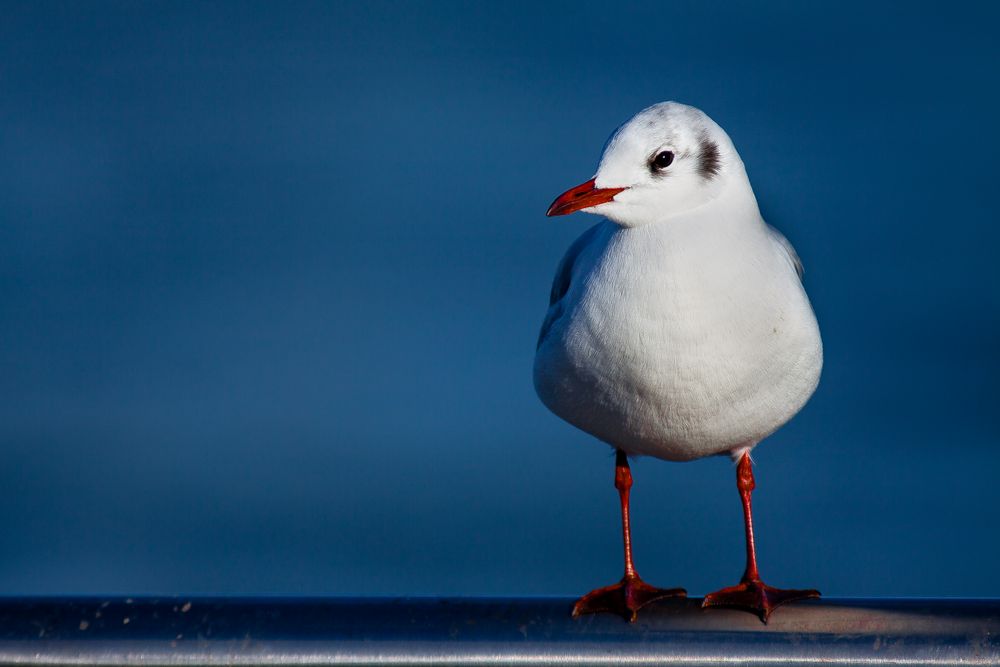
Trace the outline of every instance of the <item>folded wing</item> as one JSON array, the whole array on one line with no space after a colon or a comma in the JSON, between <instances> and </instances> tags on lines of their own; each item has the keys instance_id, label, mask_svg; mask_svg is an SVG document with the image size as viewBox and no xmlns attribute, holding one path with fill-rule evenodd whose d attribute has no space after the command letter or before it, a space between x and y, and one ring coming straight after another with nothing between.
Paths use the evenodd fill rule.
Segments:
<instances>
[{"instance_id":1,"label":"folded wing","mask_svg":"<svg viewBox=\"0 0 1000 667\"><path fill-rule=\"evenodd\" d=\"M564 308L563 300L570 288L575 263L582 252L595 237L598 229L602 223L598 223L586 231L572 243L557 267L550 294L549 308L544 319L536 347L538 348L549 334L554 323L563 314Z\"/></svg>"}]
</instances>

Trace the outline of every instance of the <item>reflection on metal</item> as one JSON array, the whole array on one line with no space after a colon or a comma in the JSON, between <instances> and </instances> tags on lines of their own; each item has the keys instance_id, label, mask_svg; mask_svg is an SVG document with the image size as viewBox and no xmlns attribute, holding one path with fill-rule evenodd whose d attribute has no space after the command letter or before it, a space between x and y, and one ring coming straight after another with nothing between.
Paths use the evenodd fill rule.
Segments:
<instances>
[{"instance_id":1,"label":"reflection on metal","mask_svg":"<svg viewBox=\"0 0 1000 667\"><path fill-rule=\"evenodd\" d=\"M190 598L122 599L0 598L0 664L93 665L540 665L682 664L687 665L919 665L1000 664L1000 600L861 600L829 599L786 606L775 612L767 626L746 612L700 609L697 599L663 601L645 608L634 625L607 614L570 619L570 599L312 599Z\"/></svg>"}]
</instances>

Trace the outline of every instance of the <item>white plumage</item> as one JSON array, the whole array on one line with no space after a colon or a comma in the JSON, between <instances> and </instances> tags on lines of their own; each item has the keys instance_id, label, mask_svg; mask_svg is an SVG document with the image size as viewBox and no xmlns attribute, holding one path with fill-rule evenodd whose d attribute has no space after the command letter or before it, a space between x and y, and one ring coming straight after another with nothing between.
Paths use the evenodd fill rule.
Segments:
<instances>
[{"instance_id":1,"label":"white plumage","mask_svg":"<svg viewBox=\"0 0 1000 667\"><path fill-rule=\"evenodd\" d=\"M822 363L822 346L818 326L800 280L801 266L789 242L762 219L742 162L727 134L704 113L692 107L670 102L648 107L618 129L606 147L592 185L593 191L616 193L589 207L586 197L570 207L608 217L576 239L559 266L535 358L534 379L539 398L557 415L623 452L680 461L727 453L737 458L790 419L804 405L818 384Z\"/></svg>"}]
</instances>

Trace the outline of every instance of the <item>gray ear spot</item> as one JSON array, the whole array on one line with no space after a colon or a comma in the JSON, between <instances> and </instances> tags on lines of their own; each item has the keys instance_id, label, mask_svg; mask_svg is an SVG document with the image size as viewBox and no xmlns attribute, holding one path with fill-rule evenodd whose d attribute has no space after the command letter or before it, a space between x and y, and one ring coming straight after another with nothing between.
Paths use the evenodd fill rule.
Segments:
<instances>
[{"instance_id":1,"label":"gray ear spot","mask_svg":"<svg viewBox=\"0 0 1000 667\"><path fill-rule=\"evenodd\" d=\"M710 180L719 173L721 166L721 159L719 149L716 143L715 143L707 137L702 137L700 141L698 161L698 172L704 180Z\"/></svg>"}]
</instances>

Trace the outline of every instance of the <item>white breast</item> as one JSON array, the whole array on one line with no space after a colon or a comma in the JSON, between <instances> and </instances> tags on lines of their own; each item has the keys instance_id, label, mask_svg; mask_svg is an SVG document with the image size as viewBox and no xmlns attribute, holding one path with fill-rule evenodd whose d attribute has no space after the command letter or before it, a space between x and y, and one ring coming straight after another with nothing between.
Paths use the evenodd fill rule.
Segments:
<instances>
[{"instance_id":1,"label":"white breast","mask_svg":"<svg viewBox=\"0 0 1000 667\"><path fill-rule=\"evenodd\" d=\"M753 445L782 425L802 407L817 385L822 363L822 346L814 314L786 250L763 224L707 224L694 215L689 219L626 229L605 221L575 261L569 290L557 306L560 313L541 342L535 359L535 385L541 399L555 414L625 452L685 461Z\"/></svg>"}]
</instances>

